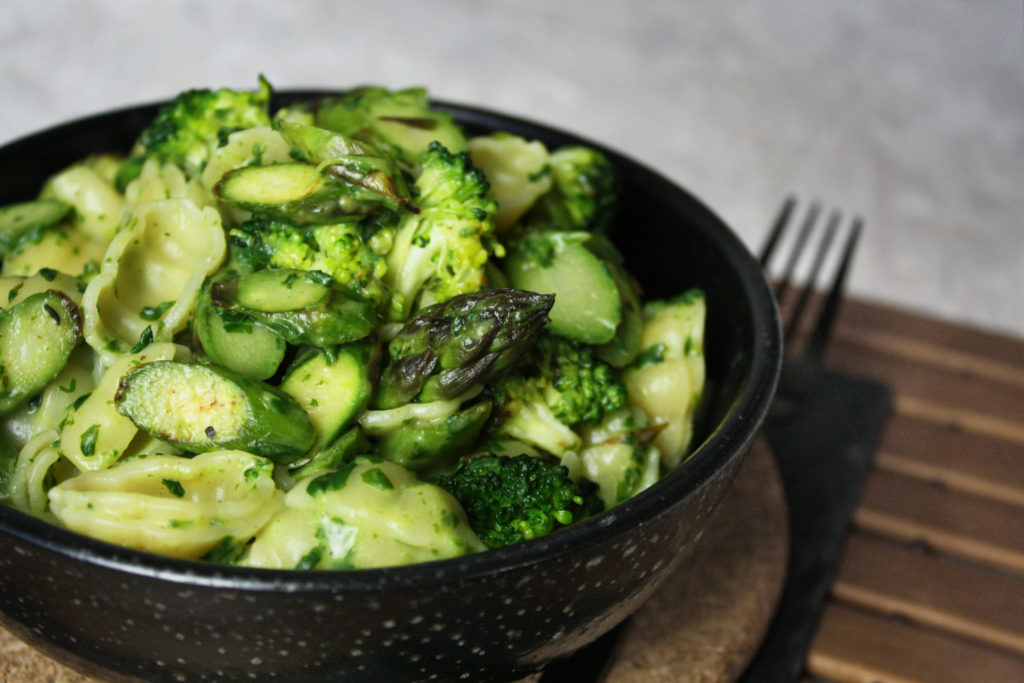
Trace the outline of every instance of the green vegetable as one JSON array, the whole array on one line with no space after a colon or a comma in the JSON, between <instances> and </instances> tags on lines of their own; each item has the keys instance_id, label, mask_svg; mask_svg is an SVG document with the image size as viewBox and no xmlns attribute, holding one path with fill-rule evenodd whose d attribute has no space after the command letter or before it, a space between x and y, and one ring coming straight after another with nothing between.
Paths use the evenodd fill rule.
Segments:
<instances>
[{"instance_id":1,"label":"green vegetable","mask_svg":"<svg viewBox=\"0 0 1024 683\"><path fill-rule=\"evenodd\" d=\"M616 285L621 303L622 319L616 330L615 336L608 342L596 348L597 356L614 367L623 368L633 363L641 351L644 320L641 301L638 287L623 267L619 264L606 262Z\"/></svg>"},{"instance_id":2,"label":"green vegetable","mask_svg":"<svg viewBox=\"0 0 1024 683\"><path fill-rule=\"evenodd\" d=\"M402 321L415 309L462 294L478 291L486 284L485 268L491 253L502 254L503 250L493 239L493 218L498 206L488 195L489 185L483 174L472 166L467 153L454 154L440 144L432 143L422 158L422 169L414 184L414 212L406 213L399 223L393 246L388 254L385 281L392 290L391 320Z\"/></svg>"},{"instance_id":3,"label":"green vegetable","mask_svg":"<svg viewBox=\"0 0 1024 683\"><path fill-rule=\"evenodd\" d=\"M283 360L286 350L286 343L278 334L244 314L213 306L210 296L211 285L207 284L200 292L193 318L193 327L198 344L213 363L252 379L263 380L270 378L276 373Z\"/></svg>"},{"instance_id":4,"label":"green vegetable","mask_svg":"<svg viewBox=\"0 0 1024 683\"><path fill-rule=\"evenodd\" d=\"M314 448L319 449L325 447L367 407L374 389L373 383L377 370L377 344L357 343L340 347L330 359L321 352L309 351L293 363L281 383L280 388L294 398L304 410L312 423L317 437Z\"/></svg>"},{"instance_id":5,"label":"green vegetable","mask_svg":"<svg viewBox=\"0 0 1024 683\"><path fill-rule=\"evenodd\" d=\"M315 452L309 460L303 463L291 473L296 480L314 476L336 469L349 462L358 455L371 453L372 449L369 441L358 427L354 427L342 433L332 442L324 448Z\"/></svg>"},{"instance_id":6,"label":"green vegetable","mask_svg":"<svg viewBox=\"0 0 1024 683\"><path fill-rule=\"evenodd\" d=\"M299 458L311 448L315 439L314 427L298 403L282 390L247 378L223 368L172 361L157 361L137 367L121 379L115 398L116 408L144 432L192 453L236 449L271 458L276 462L287 464Z\"/></svg>"},{"instance_id":7,"label":"green vegetable","mask_svg":"<svg viewBox=\"0 0 1024 683\"><path fill-rule=\"evenodd\" d=\"M261 77L259 90L255 92L242 92L224 88L214 91L206 89L189 90L180 94L160 110L156 117L140 135L137 146L141 152L130 159L119 169L115 184L121 190L138 174L145 159L153 157L179 165L189 176L197 176L210 158L211 153L230 132L250 127L271 125L268 110L272 89L268 82Z\"/></svg>"},{"instance_id":8,"label":"green vegetable","mask_svg":"<svg viewBox=\"0 0 1024 683\"><path fill-rule=\"evenodd\" d=\"M389 361L380 380L376 402L378 408L392 408L414 400L431 401L451 399L468 391L473 385L489 381L514 363L529 346L534 336L545 325L554 297L515 290L504 289L465 294L427 308L405 325L389 345Z\"/></svg>"},{"instance_id":9,"label":"green vegetable","mask_svg":"<svg viewBox=\"0 0 1024 683\"><path fill-rule=\"evenodd\" d=\"M249 272L265 268L277 268L319 271L330 275L335 281L381 307L388 303L389 291L383 280L387 265L386 254L393 240L394 228L366 224L340 223L311 226L302 226L286 221L256 216L231 231L229 244L233 262L240 271Z\"/></svg>"},{"instance_id":10,"label":"green vegetable","mask_svg":"<svg viewBox=\"0 0 1024 683\"><path fill-rule=\"evenodd\" d=\"M272 269L260 271L214 284L211 289L211 298L214 306L230 311L244 314L269 328L291 344L306 344L331 353L337 345L365 338L374 330L378 321L373 304L345 288L334 284L329 276L319 272L287 269Z\"/></svg>"},{"instance_id":11,"label":"green vegetable","mask_svg":"<svg viewBox=\"0 0 1024 683\"><path fill-rule=\"evenodd\" d=\"M487 393L495 403L495 431L536 446L554 455L560 455L579 446L580 439L573 429L582 423L595 423L602 420L606 412L617 410L625 405L627 396L622 380L614 369L596 358L591 347L548 333L539 338L534 349L521 367L507 373L488 388Z\"/></svg>"},{"instance_id":12,"label":"green vegetable","mask_svg":"<svg viewBox=\"0 0 1024 683\"><path fill-rule=\"evenodd\" d=\"M610 342L615 336L623 315L620 293L608 262L596 255L588 246L593 236L585 232L534 231L526 234L510 246L509 254L504 263L504 270L513 286L519 289L556 295L555 304L551 312L551 329L558 334L589 344L604 344Z\"/></svg>"},{"instance_id":13,"label":"green vegetable","mask_svg":"<svg viewBox=\"0 0 1024 683\"><path fill-rule=\"evenodd\" d=\"M585 501L584 495L569 477L567 468L545 458L526 455L500 456L486 454L461 460L453 472L438 479L438 484L452 494L466 512L471 528L489 548L499 548L546 535L557 528L571 523Z\"/></svg>"},{"instance_id":14,"label":"green vegetable","mask_svg":"<svg viewBox=\"0 0 1024 683\"><path fill-rule=\"evenodd\" d=\"M55 289L31 295L0 314L0 414L9 413L44 389L64 368L72 352L82 339L82 315L77 305L65 294Z\"/></svg>"},{"instance_id":15,"label":"green vegetable","mask_svg":"<svg viewBox=\"0 0 1024 683\"><path fill-rule=\"evenodd\" d=\"M327 98L318 103L316 110L316 125L352 138L368 142L408 167L415 167L430 145L436 141L454 153L466 150L466 139L449 113L431 110L426 90L420 88L392 91L377 87L356 88L341 97Z\"/></svg>"},{"instance_id":16,"label":"green vegetable","mask_svg":"<svg viewBox=\"0 0 1024 683\"><path fill-rule=\"evenodd\" d=\"M614 168L605 156L596 150L582 146L571 146L558 149L549 156L549 174L552 181L551 189L536 202L526 220L563 230L578 231L582 230L605 231L610 227L619 204L619 190Z\"/></svg>"},{"instance_id":17,"label":"green vegetable","mask_svg":"<svg viewBox=\"0 0 1024 683\"><path fill-rule=\"evenodd\" d=\"M329 224L342 220L352 220L394 206L394 200L379 193L324 174L315 166L303 163L279 163L265 166L245 166L226 173L213 189L219 198L238 208L258 213L266 217L299 223Z\"/></svg>"},{"instance_id":18,"label":"green vegetable","mask_svg":"<svg viewBox=\"0 0 1024 683\"><path fill-rule=\"evenodd\" d=\"M311 163L326 167L326 171L340 179L393 201L385 205L395 208L409 201L409 189L399 167L390 157L375 150L369 143L357 141L335 132L293 121L276 120L273 125L293 147L293 153Z\"/></svg>"},{"instance_id":19,"label":"green vegetable","mask_svg":"<svg viewBox=\"0 0 1024 683\"><path fill-rule=\"evenodd\" d=\"M449 465L458 457L471 451L483 427L491 414L491 403L485 401L449 416L445 419L424 424L410 424L384 435L376 444L376 452L379 456L425 476Z\"/></svg>"}]
</instances>

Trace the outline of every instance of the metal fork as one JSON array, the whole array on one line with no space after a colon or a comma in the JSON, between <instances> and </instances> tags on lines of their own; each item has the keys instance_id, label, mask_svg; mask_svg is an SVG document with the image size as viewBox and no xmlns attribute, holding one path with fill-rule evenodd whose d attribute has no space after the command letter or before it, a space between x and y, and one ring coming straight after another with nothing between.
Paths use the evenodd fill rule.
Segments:
<instances>
[{"instance_id":1,"label":"metal fork","mask_svg":"<svg viewBox=\"0 0 1024 683\"><path fill-rule=\"evenodd\" d=\"M805 660L839 561L847 530L889 406L889 390L879 382L834 371L826 367L824 356L843 297L846 282L864 222L856 217L848 228L828 290L821 298L815 286L841 232L842 214L832 210L822 230L822 208L817 202L807 208L775 286L776 297L785 318L784 335L787 353L776 397L763 431L779 465L790 515L790 550L787 577L779 607L760 650L741 681L796 681L803 672ZM783 203L760 255L762 266L768 272L774 255L795 219L797 201L792 196ZM818 240L803 287L791 284L812 237ZM806 316L816 302L817 311L812 321Z\"/></svg>"},{"instance_id":2,"label":"metal fork","mask_svg":"<svg viewBox=\"0 0 1024 683\"><path fill-rule=\"evenodd\" d=\"M847 277L863 226L863 220L858 216L853 219L833 280L803 352L803 361L821 363L842 297ZM800 289L798 298L792 308L784 330L784 336L787 348L791 348L815 290L817 280L841 223L842 215L838 210L832 210L820 239L804 286ZM815 201L808 209L780 277L776 281L774 290L781 309L791 291L792 281L821 215L821 205ZM760 254L761 266L767 271L778 246L791 224L797 201L790 195L783 204Z\"/></svg>"}]
</instances>

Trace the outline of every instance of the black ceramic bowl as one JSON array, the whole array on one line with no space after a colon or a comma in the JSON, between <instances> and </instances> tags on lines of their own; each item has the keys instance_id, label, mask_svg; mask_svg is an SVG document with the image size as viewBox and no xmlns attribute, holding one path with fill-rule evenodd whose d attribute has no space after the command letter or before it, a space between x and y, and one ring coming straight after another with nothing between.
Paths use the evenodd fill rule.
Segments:
<instances>
[{"instance_id":1,"label":"black ceramic bowl","mask_svg":"<svg viewBox=\"0 0 1024 683\"><path fill-rule=\"evenodd\" d=\"M590 520L521 545L446 561L386 569L330 572L255 570L187 562L124 549L72 533L0 505L0 609L4 626L53 657L79 669L108 679L191 680L274 677L291 681L506 680L525 676L595 640L637 609L665 577L687 558L709 516L734 478L766 413L780 368L781 346L776 307L758 266L731 231L698 200L663 177L617 153L602 148L617 167L624 185L624 202L615 239L649 297L663 297L697 285L706 291L709 314L707 323L708 403L697 434L698 449L685 465L633 499ZM112 112L59 126L0 148L0 204L34 197L47 175L97 150L125 151L157 110L153 105ZM589 142L555 129L473 108L438 103L473 133L501 129L556 146ZM277 104L315 97L324 92L280 93Z\"/></svg>"}]
</instances>

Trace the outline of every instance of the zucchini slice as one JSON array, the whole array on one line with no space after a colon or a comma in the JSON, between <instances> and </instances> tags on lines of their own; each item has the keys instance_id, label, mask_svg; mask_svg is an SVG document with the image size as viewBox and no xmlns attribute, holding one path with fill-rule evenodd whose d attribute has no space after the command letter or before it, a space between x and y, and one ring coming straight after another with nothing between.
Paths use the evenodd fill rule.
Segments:
<instances>
[{"instance_id":1,"label":"zucchini slice","mask_svg":"<svg viewBox=\"0 0 1024 683\"><path fill-rule=\"evenodd\" d=\"M291 463L307 452L314 443L315 433L308 417L296 401L280 389L245 377L224 368L171 361L157 361L137 368L122 378L115 399L116 408L139 428L151 435L191 453L236 449L268 457L281 464Z\"/></svg>"},{"instance_id":2,"label":"zucchini slice","mask_svg":"<svg viewBox=\"0 0 1024 683\"><path fill-rule=\"evenodd\" d=\"M376 373L377 357L376 344L361 343L347 345L339 348L332 359L317 351L311 351L294 363L281 383L280 388L295 399L307 414L317 435L315 450L326 446L366 408L373 391L373 377Z\"/></svg>"},{"instance_id":3,"label":"zucchini slice","mask_svg":"<svg viewBox=\"0 0 1024 683\"><path fill-rule=\"evenodd\" d=\"M200 346L213 363L252 379L263 380L273 377L281 364L286 351L286 344L283 338L267 327L242 314L215 307L210 300L210 286L206 285L202 291L198 300L194 317L194 330Z\"/></svg>"},{"instance_id":4,"label":"zucchini slice","mask_svg":"<svg viewBox=\"0 0 1024 683\"><path fill-rule=\"evenodd\" d=\"M82 317L78 306L64 293L54 290L33 294L0 315L0 363L3 367L0 382L0 414L8 413L45 388L64 368L72 352L82 339Z\"/></svg>"},{"instance_id":5,"label":"zucchini slice","mask_svg":"<svg viewBox=\"0 0 1024 683\"><path fill-rule=\"evenodd\" d=\"M623 268L613 263L608 263L609 269L619 291L622 309L622 319L613 338L606 344L596 347L595 352L599 358L615 368L623 368L633 363L641 351L644 320L640 296L636 286Z\"/></svg>"},{"instance_id":6,"label":"zucchini slice","mask_svg":"<svg viewBox=\"0 0 1024 683\"><path fill-rule=\"evenodd\" d=\"M274 122L274 126L292 146L294 151L309 162L317 164L328 164L325 170L336 177L382 195L391 201L391 207L395 208L409 201L409 190L401 171L393 160L379 154L369 143L357 141L335 132L298 122L281 119Z\"/></svg>"},{"instance_id":7,"label":"zucchini slice","mask_svg":"<svg viewBox=\"0 0 1024 683\"><path fill-rule=\"evenodd\" d=\"M614 338L623 315L620 291L612 274L610 264L591 251L586 244L592 236L588 233L551 231L530 233L513 245L504 264L506 274L514 288L546 294L554 293L556 297L550 313L552 331L572 339L589 344L606 344Z\"/></svg>"},{"instance_id":8,"label":"zucchini slice","mask_svg":"<svg viewBox=\"0 0 1024 683\"><path fill-rule=\"evenodd\" d=\"M378 322L374 304L346 288L336 284L327 275L314 271L282 269L260 271L214 284L211 290L212 303L217 307L245 314L274 331L290 344L306 344L322 350L332 350L335 346L365 338L373 331Z\"/></svg>"},{"instance_id":9,"label":"zucchini slice","mask_svg":"<svg viewBox=\"0 0 1024 683\"><path fill-rule=\"evenodd\" d=\"M268 313L274 313L311 308L323 302L329 296L331 289L329 276L320 276L319 272L287 269L268 269L255 272L237 280L236 303L242 307Z\"/></svg>"},{"instance_id":10,"label":"zucchini slice","mask_svg":"<svg viewBox=\"0 0 1024 683\"><path fill-rule=\"evenodd\" d=\"M320 172L317 166L297 162L257 166L245 166L229 172L214 186L214 193L221 199L238 208L274 218L300 223L330 224L349 218L359 218L378 211L393 200L373 191L335 179Z\"/></svg>"}]
</instances>

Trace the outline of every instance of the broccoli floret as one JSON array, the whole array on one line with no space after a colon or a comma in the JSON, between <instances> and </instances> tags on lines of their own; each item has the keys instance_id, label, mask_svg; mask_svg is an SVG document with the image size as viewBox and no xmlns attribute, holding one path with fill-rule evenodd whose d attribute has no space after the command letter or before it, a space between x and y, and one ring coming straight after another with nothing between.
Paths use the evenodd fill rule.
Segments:
<instances>
[{"instance_id":1,"label":"broccoli floret","mask_svg":"<svg viewBox=\"0 0 1024 683\"><path fill-rule=\"evenodd\" d=\"M549 170L552 182L552 189L540 198L531 212L530 222L546 224L557 229L602 231L609 228L617 208L619 195L614 167L605 156L596 150L582 146L562 147L551 154Z\"/></svg>"},{"instance_id":2,"label":"broccoli floret","mask_svg":"<svg viewBox=\"0 0 1024 683\"><path fill-rule=\"evenodd\" d=\"M300 226L284 221L255 216L230 233L231 256L236 269L247 272L268 267L319 271L330 275L335 281L379 305L387 301L388 291L382 280L388 264L384 254L390 245L390 239L383 238L377 233L367 235L365 226L353 223L307 226Z\"/></svg>"},{"instance_id":3,"label":"broccoli floret","mask_svg":"<svg viewBox=\"0 0 1024 683\"><path fill-rule=\"evenodd\" d=\"M423 156L422 169L414 184L415 210L405 215L399 224L394 245L389 254L386 280L393 292L390 319L403 321L414 308L444 301L456 295L478 291L485 283L485 268L491 252L502 256L503 250L492 237L496 203L487 197L489 186L483 174L473 166L466 152L454 154L435 141Z\"/></svg>"},{"instance_id":4,"label":"broccoli floret","mask_svg":"<svg viewBox=\"0 0 1024 683\"><path fill-rule=\"evenodd\" d=\"M454 471L439 478L438 484L459 501L467 515L471 528L489 548L498 548L546 535L558 527L571 524L586 499L569 477L567 468L547 458L527 455L503 456L484 454L461 460Z\"/></svg>"},{"instance_id":5,"label":"broccoli floret","mask_svg":"<svg viewBox=\"0 0 1024 683\"><path fill-rule=\"evenodd\" d=\"M545 390L545 396L555 415L561 421L570 425L600 421L606 412L621 408L626 402L626 390L616 372L609 366L596 358L591 347L556 335L548 335L538 346L545 360L550 384Z\"/></svg>"},{"instance_id":6,"label":"broccoli floret","mask_svg":"<svg viewBox=\"0 0 1024 683\"><path fill-rule=\"evenodd\" d=\"M626 404L626 390L617 372L595 357L592 347L550 333L540 337L532 353L523 366L504 375L487 390L495 404L498 432L527 442L557 456L580 445L580 439L573 429L582 424L600 422L607 412L618 410Z\"/></svg>"},{"instance_id":7,"label":"broccoli floret","mask_svg":"<svg viewBox=\"0 0 1024 683\"><path fill-rule=\"evenodd\" d=\"M261 77L259 89L255 92L236 91L227 88L216 90L200 89L183 92L160 110L154 120L141 134L137 142L142 154L134 156L132 161L140 167L139 158L157 157L162 161L178 164L189 176L198 174L209 160L212 150L225 144L229 133L248 128L271 125L268 110L272 89L268 82Z\"/></svg>"}]
</instances>

